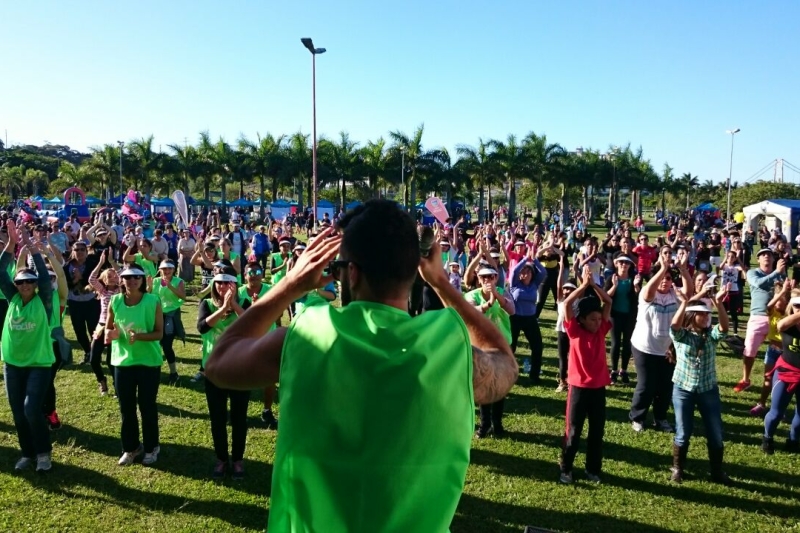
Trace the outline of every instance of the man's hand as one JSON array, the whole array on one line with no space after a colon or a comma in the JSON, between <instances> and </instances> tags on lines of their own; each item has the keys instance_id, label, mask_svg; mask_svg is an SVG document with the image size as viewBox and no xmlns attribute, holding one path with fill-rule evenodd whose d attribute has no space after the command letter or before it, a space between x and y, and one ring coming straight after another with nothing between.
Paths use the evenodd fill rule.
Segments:
<instances>
[{"instance_id":1,"label":"man's hand","mask_svg":"<svg viewBox=\"0 0 800 533\"><path fill-rule=\"evenodd\" d=\"M297 259L292 269L287 274L285 280L300 292L304 294L323 287L334 279L331 275L322 275L324 271L339 252L342 236L336 236L330 237L334 230L333 228L327 228L320 233L318 238L314 239Z\"/></svg>"},{"instance_id":2,"label":"man's hand","mask_svg":"<svg viewBox=\"0 0 800 533\"><path fill-rule=\"evenodd\" d=\"M448 284L449 280L445 272L441 256L441 248L437 240L434 240L428 257L420 257L419 273L422 279L432 287L437 287L437 284Z\"/></svg>"}]
</instances>

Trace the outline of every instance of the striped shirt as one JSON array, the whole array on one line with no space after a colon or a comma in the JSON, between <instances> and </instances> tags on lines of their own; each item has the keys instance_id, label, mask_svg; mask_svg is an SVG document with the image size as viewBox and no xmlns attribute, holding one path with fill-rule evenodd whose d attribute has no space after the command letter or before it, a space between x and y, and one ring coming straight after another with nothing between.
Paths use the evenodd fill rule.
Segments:
<instances>
[{"instance_id":1,"label":"striped shirt","mask_svg":"<svg viewBox=\"0 0 800 533\"><path fill-rule=\"evenodd\" d=\"M723 337L719 325L715 325L709 333L699 334L684 328L677 331L672 330L670 334L674 344L676 359L676 365L673 376L672 382L682 390L699 393L708 392L717 386L716 369L715 365L716 345Z\"/></svg>"}]
</instances>

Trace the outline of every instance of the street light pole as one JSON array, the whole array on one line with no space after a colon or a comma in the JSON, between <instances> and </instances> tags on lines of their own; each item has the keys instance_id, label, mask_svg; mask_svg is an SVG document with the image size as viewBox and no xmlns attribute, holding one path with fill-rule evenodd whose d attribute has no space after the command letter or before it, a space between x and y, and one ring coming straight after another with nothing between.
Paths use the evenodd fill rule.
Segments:
<instances>
[{"instance_id":1,"label":"street light pole","mask_svg":"<svg viewBox=\"0 0 800 533\"><path fill-rule=\"evenodd\" d=\"M405 191L404 176L405 165L404 163L405 147L401 147L401 183L403 190L403 197L402 195L403 203L403 210L406 211Z\"/></svg>"},{"instance_id":2,"label":"street light pole","mask_svg":"<svg viewBox=\"0 0 800 533\"><path fill-rule=\"evenodd\" d=\"M732 171L733 154L734 144L734 140L735 134L741 131L740 128L737 128L733 130L726 130L726 134L727 133L731 135L731 146L730 159L729 174L727 192L727 219L729 223L731 220L731 193Z\"/></svg>"},{"instance_id":3,"label":"street light pole","mask_svg":"<svg viewBox=\"0 0 800 533\"><path fill-rule=\"evenodd\" d=\"M122 205L123 185L123 176L122 159L124 143L123 141L117 141L119 149L119 164L120 186L120 202Z\"/></svg>"},{"instance_id":4,"label":"street light pole","mask_svg":"<svg viewBox=\"0 0 800 533\"><path fill-rule=\"evenodd\" d=\"M318 188L317 165L317 145L316 120L315 60L316 56L326 52L326 48L315 48L311 38L301 38L302 44L309 50L312 55L312 130L313 139L312 152L312 178L313 182L312 199L313 218L315 226L317 223L317 210Z\"/></svg>"}]
</instances>

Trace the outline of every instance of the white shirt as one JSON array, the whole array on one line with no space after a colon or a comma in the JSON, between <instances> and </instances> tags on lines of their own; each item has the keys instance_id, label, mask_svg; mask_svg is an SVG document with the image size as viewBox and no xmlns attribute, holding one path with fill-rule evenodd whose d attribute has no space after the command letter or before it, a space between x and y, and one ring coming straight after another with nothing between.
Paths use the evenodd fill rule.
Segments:
<instances>
[{"instance_id":1,"label":"white shirt","mask_svg":"<svg viewBox=\"0 0 800 533\"><path fill-rule=\"evenodd\" d=\"M657 292L652 302L644 302L644 291L640 292L636 326L631 337L631 345L638 350L647 354L659 356L665 356L671 344L670 330L672 320L678 308L678 301L676 296L671 292L664 294Z\"/></svg>"}]
</instances>

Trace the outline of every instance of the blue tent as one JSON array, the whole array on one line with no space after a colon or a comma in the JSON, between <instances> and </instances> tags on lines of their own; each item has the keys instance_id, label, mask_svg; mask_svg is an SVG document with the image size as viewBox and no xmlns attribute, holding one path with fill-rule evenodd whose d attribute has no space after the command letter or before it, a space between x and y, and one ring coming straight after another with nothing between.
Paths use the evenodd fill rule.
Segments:
<instances>
[{"instance_id":1,"label":"blue tent","mask_svg":"<svg viewBox=\"0 0 800 533\"><path fill-rule=\"evenodd\" d=\"M59 197L55 197L49 200L44 200L43 203L52 204L63 204L64 202L63 198Z\"/></svg>"},{"instance_id":2,"label":"blue tent","mask_svg":"<svg viewBox=\"0 0 800 533\"><path fill-rule=\"evenodd\" d=\"M90 205L102 205L105 203L104 201L92 196L87 196L86 199L86 203Z\"/></svg>"},{"instance_id":3,"label":"blue tent","mask_svg":"<svg viewBox=\"0 0 800 533\"><path fill-rule=\"evenodd\" d=\"M247 200L243 198L240 198L232 202L229 202L228 205L235 207L249 207L254 205L254 202Z\"/></svg>"},{"instance_id":4,"label":"blue tent","mask_svg":"<svg viewBox=\"0 0 800 533\"><path fill-rule=\"evenodd\" d=\"M345 206L345 211L348 211L357 207L363 203L359 201L352 201Z\"/></svg>"},{"instance_id":5,"label":"blue tent","mask_svg":"<svg viewBox=\"0 0 800 533\"><path fill-rule=\"evenodd\" d=\"M718 208L708 201L707 203L705 203L701 204L694 208L694 211L707 212L714 212L719 211L719 208Z\"/></svg>"},{"instance_id":6,"label":"blue tent","mask_svg":"<svg viewBox=\"0 0 800 533\"><path fill-rule=\"evenodd\" d=\"M150 202L151 206L170 207L174 207L174 201L170 198L151 198Z\"/></svg>"}]
</instances>

